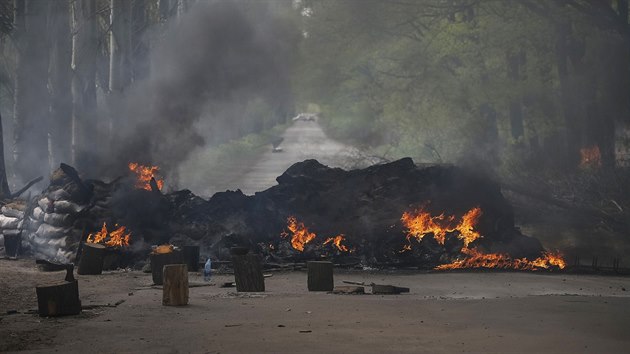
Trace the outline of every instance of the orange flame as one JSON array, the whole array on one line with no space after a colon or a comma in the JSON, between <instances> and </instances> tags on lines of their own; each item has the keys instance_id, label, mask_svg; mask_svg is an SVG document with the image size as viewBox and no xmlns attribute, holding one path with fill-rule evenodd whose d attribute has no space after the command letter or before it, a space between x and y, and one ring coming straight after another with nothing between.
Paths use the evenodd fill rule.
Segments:
<instances>
[{"instance_id":1,"label":"orange flame","mask_svg":"<svg viewBox=\"0 0 630 354\"><path fill-rule=\"evenodd\" d=\"M152 252L154 254L165 254L173 252L174 248L174 246L170 244L162 244L164 245L160 245L153 249Z\"/></svg>"},{"instance_id":2,"label":"orange flame","mask_svg":"<svg viewBox=\"0 0 630 354\"><path fill-rule=\"evenodd\" d=\"M434 269L441 270L471 268L491 268L525 270L537 270L557 268L564 269L567 265L560 253L544 252L542 256L531 261L525 258L515 259L506 254L496 253L485 253L476 248L468 248L472 242L482 237L479 232L474 230L483 212L479 207L475 207L464 214L457 224L454 216L445 217L444 213L437 216L433 216L422 208L413 212L407 212L403 213L401 220L406 228L408 244L404 245L400 253L411 250L411 238L416 238L419 242L427 234L432 233L437 242L443 245L447 234L457 232L457 237L463 241L463 245L460 251L465 257L451 263L438 266Z\"/></svg>"},{"instance_id":3,"label":"orange flame","mask_svg":"<svg viewBox=\"0 0 630 354\"><path fill-rule=\"evenodd\" d=\"M306 244L308 244L316 238L316 234L309 231L303 223L298 221L295 216L289 216L287 219L287 226L288 232L284 230L281 234L281 237L285 237L291 236L291 244L293 248L303 253ZM349 248L341 243L345 241L345 237L342 233L336 236L327 238L322 244L323 245L331 244L340 251L344 252L348 252Z\"/></svg>"},{"instance_id":4,"label":"orange flame","mask_svg":"<svg viewBox=\"0 0 630 354\"><path fill-rule=\"evenodd\" d=\"M581 160L580 165L581 168L597 168L601 167L601 155L599 147L597 145L593 145L593 146L580 149Z\"/></svg>"},{"instance_id":5,"label":"orange flame","mask_svg":"<svg viewBox=\"0 0 630 354\"><path fill-rule=\"evenodd\" d=\"M455 217L453 215L446 217L444 213L437 216L433 216L422 208L413 212L404 212L401 218L402 223L407 229L407 241L410 242L412 237L420 241L426 234L433 233L435 239L438 243L443 245L447 234L458 231L457 237L463 240L465 249L475 240L482 237L478 232L474 231L474 227L482 214L480 207L475 207L464 214L459 222L455 224ZM410 249L410 247L405 247L405 249Z\"/></svg>"},{"instance_id":6,"label":"orange flame","mask_svg":"<svg viewBox=\"0 0 630 354\"><path fill-rule=\"evenodd\" d=\"M344 235L342 234L343 235L338 235L334 237L329 238L322 244L325 245L331 243L340 251L345 252L349 251L347 247L341 244L345 239Z\"/></svg>"},{"instance_id":7,"label":"orange flame","mask_svg":"<svg viewBox=\"0 0 630 354\"><path fill-rule=\"evenodd\" d=\"M126 226L121 226L112 232L108 232L107 228L106 223L104 223L101 230L97 233L88 235L87 242L103 244L108 247L119 247L128 246L130 241L131 233L125 234Z\"/></svg>"},{"instance_id":8,"label":"orange flame","mask_svg":"<svg viewBox=\"0 0 630 354\"><path fill-rule=\"evenodd\" d=\"M303 253L305 245L315 239L316 235L308 231L308 230L302 222L298 222L294 216L289 216L287 220L287 227L291 235L291 244L293 248ZM281 236L286 238L290 234L286 232L282 232Z\"/></svg>"},{"instance_id":9,"label":"orange flame","mask_svg":"<svg viewBox=\"0 0 630 354\"><path fill-rule=\"evenodd\" d=\"M150 182L151 178L155 178L158 189L161 190L164 184L163 179L156 178L156 174L159 170L159 166L144 166L134 162L128 164L129 170L135 173L137 177L137 180L135 186L140 189L151 190Z\"/></svg>"},{"instance_id":10,"label":"orange flame","mask_svg":"<svg viewBox=\"0 0 630 354\"><path fill-rule=\"evenodd\" d=\"M475 249L462 249L462 253L466 255L465 259L458 260L451 263L437 266L435 270L445 270L471 268L489 268L504 269L527 270L539 270L555 268L564 269L567 264L559 253L545 252L539 257L532 261L525 258L512 259L508 254L493 253L487 254Z\"/></svg>"}]
</instances>

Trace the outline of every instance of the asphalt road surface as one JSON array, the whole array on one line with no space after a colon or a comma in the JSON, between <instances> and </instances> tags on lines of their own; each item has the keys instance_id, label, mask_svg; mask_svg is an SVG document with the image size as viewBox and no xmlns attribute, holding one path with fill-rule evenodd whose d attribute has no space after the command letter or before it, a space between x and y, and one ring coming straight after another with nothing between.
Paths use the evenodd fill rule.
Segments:
<instances>
[{"instance_id":1,"label":"asphalt road surface","mask_svg":"<svg viewBox=\"0 0 630 354\"><path fill-rule=\"evenodd\" d=\"M328 138L317 121L297 121L283 133L284 140L279 146L281 152L272 152L271 143L269 148L251 168L235 183L235 187L240 189L246 194L250 194L267 189L277 183L275 179L294 163L309 159L315 159L322 163L331 167L346 167L348 161L358 154L356 149Z\"/></svg>"}]
</instances>

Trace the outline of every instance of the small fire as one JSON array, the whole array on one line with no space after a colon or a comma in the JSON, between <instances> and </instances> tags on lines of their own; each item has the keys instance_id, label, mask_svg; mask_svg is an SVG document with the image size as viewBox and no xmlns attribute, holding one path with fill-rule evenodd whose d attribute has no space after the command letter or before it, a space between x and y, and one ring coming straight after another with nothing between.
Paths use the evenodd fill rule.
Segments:
<instances>
[{"instance_id":1,"label":"small fire","mask_svg":"<svg viewBox=\"0 0 630 354\"><path fill-rule=\"evenodd\" d=\"M131 233L125 233L126 228L123 226L118 227L115 231L108 232L107 228L106 223L104 223L101 230L97 233L88 235L87 242L103 244L108 247L119 247L128 246L131 238Z\"/></svg>"},{"instance_id":2,"label":"small fire","mask_svg":"<svg viewBox=\"0 0 630 354\"><path fill-rule=\"evenodd\" d=\"M170 244L162 244L164 245L160 245L154 248L152 251L153 254L163 254L172 253L174 250L174 246Z\"/></svg>"},{"instance_id":3,"label":"small fire","mask_svg":"<svg viewBox=\"0 0 630 354\"><path fill-rule=\"evenodd\" d=\"M593 145L593 146L580 149L581 160L580 165L581 168L597 168L601 167L601 155L599 147L597 145Z\"/></svg>"},{"instance_id":4,"label":"small fire","mask_svg":"<svg viewBox=\"0 0 630 354\"><path fill-rule=\"evenodd\" d=\"M441 270L446 270L470 268L487 268L504 269L527 270L536 270L549 269L555 267L562 269L566 268L566 263L559 253L546 252L540 257L532 261L525 258L513 259L506 254L494 253L487 254L479 251L474 249L462 249L462 253L466 255L466 258L438 266L434 269Z\"/></svg>"},{"instance_id":5,"label":"small fire","mask_svg":"<svg viewBox=\"0 0 630 354\"><path fill-rule=\"evenodd\" d=\"M317 237L315 233L309 231L305 225L297 220L295 216L289 216L287 219L287 227L288 231L283 231L280 236L285 238L291 235L291 244L294 249L303 252L305 248L305 245L313 241ZM342 244L346 240L344 234L340 234L336 236L327 238L322 244L323 245L331 244L340 251L345 252L349 251L348 247Z\"/></svg>"},{"instance_id":6,"label":"small fire","mask_svg":"<svg viewBox=\"0 0 630 354\"><path fill-rule=\"evenodd\" d=\"M128 164L129 170L135 173L137 177L136 185L135 186L140 189L151 190L150 182L151 178L155 178L158 189L161 190L164 184L163 179L156 178L156 175L159 170L159 166L144 166L134 162Z\"/></svg>"},{"instance_id":7,"label":"small fire","mask_svg":"<svg viewBox=\"0 0 630 354\"><path fill-rule=\"evenodd\" d=\"M339 251L346 252L349 250L346 246L342 245L342 243L345 239L344 235L343 234L333 237L329 238L322 244L325 245L331 243L336 247Z\"/></svg>"},{"instance_id":8,"label":"small fire","mask_svg":"<svg viewBox=\"0 0 630 354\"><path fill-rule=\"evenodd\" d=\"M482 214L480 207L475 207L463 215L457 223L454 215L447 216L443 213L437 216L433 216L422 208L413 212L404 212L401 218L402 223L407 229L407 241L410 242L412 238L416 238L419 242L426 234L433 233L435 239L438 243L443 245L447 234L458 231L457 237L463 240L465 249L475 240L482 237L478 232L474 231L474 228ZM410 247L405 247L405 250L410 250Z\"/></svg>"},{"instance_id":9,"label":"small fire","mask_svg":"<svg viewBox=\"0 0 630 354\"><path fill-rule=\"evenodd\" d=\"M308 231L308 230L302 222L298 222L294 216L289 216L287 220L287 227L291 235L291 244L293 248L303 253L305 245L315 239L316 235ZM281 236L286 238L290 234L286 232L282 232Z\"/></svg>"}]
</instances>

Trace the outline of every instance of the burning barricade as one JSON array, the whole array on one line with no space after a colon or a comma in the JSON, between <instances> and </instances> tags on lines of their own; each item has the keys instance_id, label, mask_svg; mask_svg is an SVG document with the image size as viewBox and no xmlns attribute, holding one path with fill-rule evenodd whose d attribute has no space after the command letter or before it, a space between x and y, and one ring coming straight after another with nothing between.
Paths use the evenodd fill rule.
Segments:
<instances>
[{"instance_id":1,"label":"burning barricade","mask_svg":"<svg viewBox=\"0 0 630 354\"><path fill-rule=\"evenodd\" d=\"M161 192L165 183L157 174L159 168L132 163L128 166L135 176L133 181L116 180L111 183L79 179L75 170L61 169L54 175L50 186L37 198L32 212L25 211L27 241L32 252L48 259L61 258L71 261L84 234L91 232L86 241L138 253L136 260L145 259L150 244L194 245L199 247L201 253L218 260L230 260L229 248L240 245L264 256L264 261L272 263L297 262L326 258L338 263L378 267L414 267L427 269L504 268L523 270L560 269L565 265L558 254L546 252L538 240L521 234L515 226L511 207L496 184L489 179L453 166L442 165L416 166L410 158L351 171L327 167L312 159L295 164L277 178L278 185L248 197L239 191L218 193L206 200L186 190L168 193ZM133 230L135 247L129 249L130 237L127 230ZM110 227L116 223L125 227Z\"/></svg>"}]
</instances>

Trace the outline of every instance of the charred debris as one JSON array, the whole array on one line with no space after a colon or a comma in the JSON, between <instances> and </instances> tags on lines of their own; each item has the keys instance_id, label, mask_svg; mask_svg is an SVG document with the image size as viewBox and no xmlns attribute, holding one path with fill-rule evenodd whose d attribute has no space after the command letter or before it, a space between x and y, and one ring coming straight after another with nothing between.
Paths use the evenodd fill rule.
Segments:
<instances>
[{"instance_id":1,"label":"charred debris","mask_svg":"<svg viewBox=\"0 0 630 354\"><path fill-rule=\"evenodd\" d=\"M231 259L230 247L243 247L261 255L265 264L284 264L314 260L330 260L337 264L352 266L433 269L480 268L507 268L525 270L560 269L566 265L560 256L545 251L537 239L523 235L515 225L511 206L501 193L499 184L486 177L452 165L416 165L410 158L350 171L325 166L313 159L294 164L277 178L277 185L248 197L239 190L217 193L207 200L185 190L165 193L161 190L164 183L151 173L144 175L137 173L108 182L81 178L75 169L64 164L52 174L49 186L40 194L28 200L13 200L3 205L0 223L3 233L20 235L22 252L53 262L74 262L85 242L100 243L117 256L104 267L110 268L142 265L152 245L166 244L199 246L202 256L225 262Z\"/></svg>"}]
</instances>

